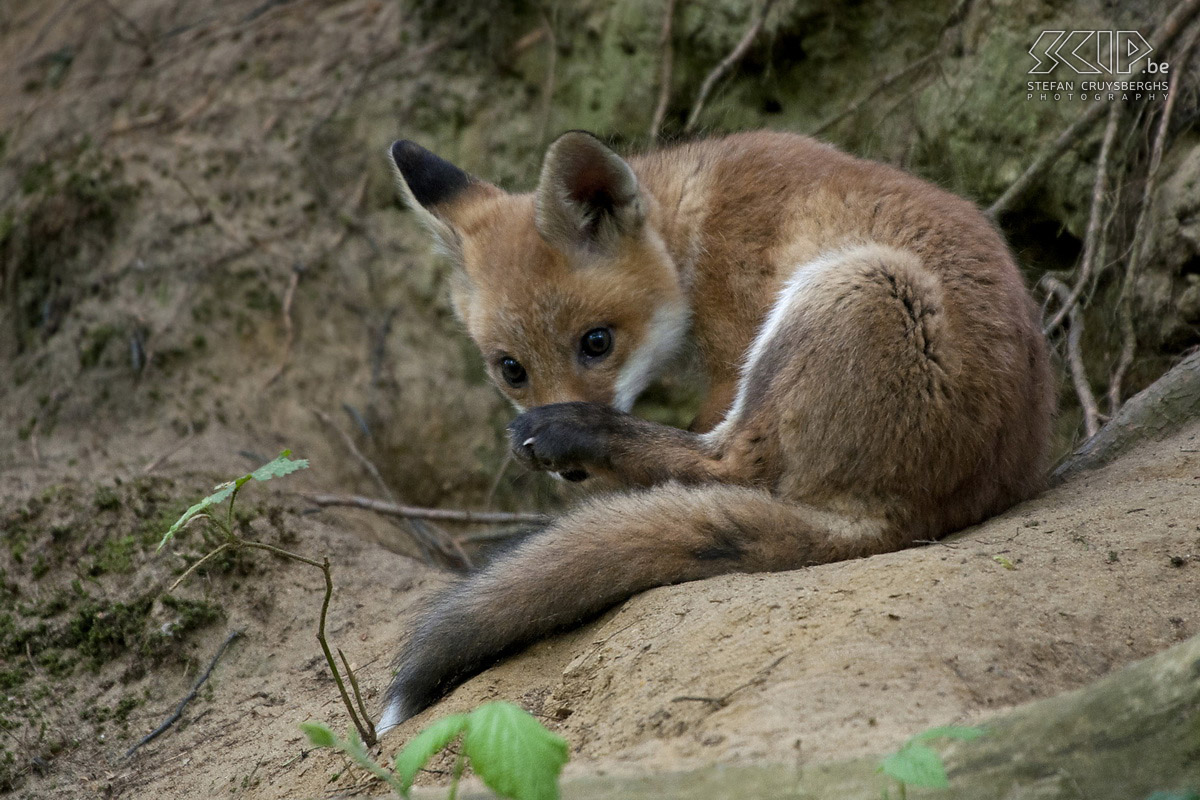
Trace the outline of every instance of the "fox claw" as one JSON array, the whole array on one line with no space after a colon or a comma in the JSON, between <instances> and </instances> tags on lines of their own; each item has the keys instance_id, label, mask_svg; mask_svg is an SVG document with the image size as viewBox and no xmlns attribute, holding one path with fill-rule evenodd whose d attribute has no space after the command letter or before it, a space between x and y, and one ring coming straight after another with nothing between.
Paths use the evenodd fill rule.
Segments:
<instances>
[{"instance_id":1,"label":"fox claw","mask_svg":"<svg viewBox=\"0 0 1200 800\"><path fill-rule=\"evenodd\" d=\"M530 468L559 474L563 479L575 482L582 481L609 462L609 437L601 423L611 411L607 407L588 403L563 403L534 408L517 417L509 427L514 455Z\"/></svg>"}]
</instances>

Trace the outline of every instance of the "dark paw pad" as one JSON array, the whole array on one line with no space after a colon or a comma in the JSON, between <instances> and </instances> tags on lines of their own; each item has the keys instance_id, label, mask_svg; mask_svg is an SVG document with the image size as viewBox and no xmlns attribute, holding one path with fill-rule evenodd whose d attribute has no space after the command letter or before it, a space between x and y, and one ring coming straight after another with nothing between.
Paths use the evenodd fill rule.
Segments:
<instances>
[{"instance_id":1,"label":"dark paw pad","mask_svg":"<svg viewBox=\"0 0 1200 800\"><path fill-rule=\"evenodd\" d=\"M598 469L608 466L610 459L610 447L609 418L612 412L608 407L589 403L566 403L538 407L524 413L511 423L509 427L512 449L517 458L531 468L559 473L567 481L582 481Z\"/></svg>"}]
</instances>

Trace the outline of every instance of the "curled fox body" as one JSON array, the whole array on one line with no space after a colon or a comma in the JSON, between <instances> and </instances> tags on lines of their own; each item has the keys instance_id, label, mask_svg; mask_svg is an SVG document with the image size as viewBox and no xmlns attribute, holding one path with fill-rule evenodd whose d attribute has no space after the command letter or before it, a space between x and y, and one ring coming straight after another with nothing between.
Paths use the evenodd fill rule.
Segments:
<instances>
[{"instance_id":1,"label":"curled fox body","mask_svg":"<svg viewBox=\"0 0 1200 800\"><path fill-rule=\"evenodd\" d=\"M978 522L1037 492L1044 469L1054 401L1046 348L1021 276L1002 237L972 204L892 167L855 158L806 137L765 131L704 140L624 159L589 134L570 131L549 146L534 193L508 194L405 140L391 146L401 194L456 265L452 303L499 387L521 412L510 428L514 453L526 465L576 480L597 476L624 489L592 498L431 600L400 653L380 727L393 727L515 647L590 617L644 589L732 572L777 571L892 551ZM686 347L694 348L707 380L707 397L689 432L645 421L628 413L639 393Z\"/></svg>"}]
</instances>

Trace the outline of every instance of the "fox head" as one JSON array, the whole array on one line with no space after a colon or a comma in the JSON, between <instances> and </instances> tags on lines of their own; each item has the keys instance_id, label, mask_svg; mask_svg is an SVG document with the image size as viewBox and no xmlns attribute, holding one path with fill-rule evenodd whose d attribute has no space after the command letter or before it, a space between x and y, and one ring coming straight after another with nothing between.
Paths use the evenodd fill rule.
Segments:
<instances>
[{"instance_id":1,"label":"fox head","mask_svg":"<svg viewBox=\"0 0 1200 800\"><path fill-rule=\"evenodd\" d=\"M562 135L547 149L536 190L530 194L511 194L478 179L410 141L395 141L390 150L402 197L434 237L435 245L455 263L451 294L453 308L484 357L490 377L519 410L555 402L586 401L608 404L626 411L678 349L687 328L689 311L676 266L654 224L655 205L628 163L590 134L574 131Z\"/></svg>"}]
</instances>

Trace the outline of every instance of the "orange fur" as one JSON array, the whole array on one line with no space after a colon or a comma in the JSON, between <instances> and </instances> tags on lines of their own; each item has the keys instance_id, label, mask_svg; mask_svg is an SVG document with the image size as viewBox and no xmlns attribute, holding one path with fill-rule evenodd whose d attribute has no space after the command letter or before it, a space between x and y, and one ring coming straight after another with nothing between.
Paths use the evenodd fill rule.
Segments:
<instances>
[{"instance_id":1,"label":"orange fur","mask_svg":"<svg viewBox=\"0 0 1200 800\"><path fill-rule=\"evenodd\" d=\"M514 196L476 180L411 145L397 162L403 192L419 209L458 263L453 303L499 386L524 413L512 425L514 451L527 465L577 478L599 475L636 492L597 500L561 520L435 603L408 644L390 694L389 719L399 719L422 706L501 651L591 614L646 587L735 570L783 569L897 549L977 522L1035 493L1044 473L1054 400L1046 349L1024 281L1000 235L972 204L887 165L861 160L804 137L772 132L740 133L622 159L588 134L572 131L550 146L536 192ZM691 433L656 425L624 414L645 383L668 367L684 343L697 349L710 393ZM586 350L586 336L599 328L609 332L612 348L594 359Z\"/></svg>"}]
</instances>

